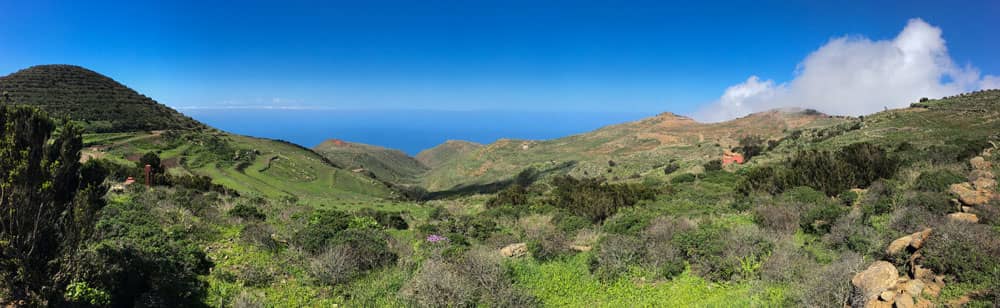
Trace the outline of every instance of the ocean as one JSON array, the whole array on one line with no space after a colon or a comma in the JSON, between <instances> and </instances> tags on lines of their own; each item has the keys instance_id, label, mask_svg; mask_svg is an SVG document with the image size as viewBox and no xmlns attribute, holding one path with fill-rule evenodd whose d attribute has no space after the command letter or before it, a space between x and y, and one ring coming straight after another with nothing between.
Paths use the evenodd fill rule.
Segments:
<instances>
[{"instance_id":1,"label":"ocean","mask_svg":"<svg viewBox=\"0 0 1000 308\"><path fill-rule=\"evenodd\" d=\"M604 126L637 120L654 115L653 113L628 112L585 112L511 111L452 111L418 110L291 110L274 109L183 109L183 113L214 127L237 134L284 140L311 148L329 138L399 149L411 155L449 140L463 140L486 144L502 138L545 140L587 132Z\"/></svg>"}]
</instances>

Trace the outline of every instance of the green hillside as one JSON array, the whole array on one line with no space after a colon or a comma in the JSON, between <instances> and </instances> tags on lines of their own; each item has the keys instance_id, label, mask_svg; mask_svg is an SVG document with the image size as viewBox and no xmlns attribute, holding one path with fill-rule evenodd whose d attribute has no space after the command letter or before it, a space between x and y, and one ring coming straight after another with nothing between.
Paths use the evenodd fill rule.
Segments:
<instances>
[{"instance_id":1,"label":"green hillside","mask_svg":"<svg viewBox=\"0 0 1000 308\"><path fill-rule=\"evenodd\" d=\"M203 128L204 125L121 84L112 79L90 70L78 66L66 65L40 65L21 70L0 78L0 89L9 103L35 106L45 111L52 116L68 118L79 122L90 132L116 132Z\"/></svg>"},{"instance_id":2,"label":"green hillside","mask_svg":"<svg viewBox=\"0 0 1000 308\"><path fill-rule=\"evenodd\" d=\"M399 184L408 184L414 182L416 177L429 170L422 163L400 151L377 146L348 142L332 139L324 142L314 147L314 151L325 157L335 164L353 172L370 175L379 180Z\"/></svg>"},{"instance_id":3,"label":"green hillside","mask_svg":"<svg viewBox=\"0 0 1000 308\"><path fill-rule=\"evenodd\" d=\"M664 177L663 167L675 162L685 169L694 168L710 160L719 159L724 151L738 146L738 140L745 136L758 136L768 139L778 139L793 130L814 127L825 127L848 121L844 118L832 117L808 111L769 111L721 123L699 123L689 118L668 113L633 122L610 126L591 132L545 141L503 139L483 147L469 147L435 163L435 167L421 179L429 191L451 190L470 185L481 185L504 180L528 168L543 170L559 168L574 176L591 177L600 176L623 179L647 176ZM574 165L567 169L565 165Z\"/></svg>"},{"instance_id":4,"label":"green hillside","mask_svg":"<svg viewBox=\"0 0 1000 308\"><path fill-rule=\"evenodd\" d=\"M483 145L472 142L457 140L448 140L446 142L429 149L423 150L415 156L415 159L431 169L439 167L465 154L479 149L483 147Z\"/></svg>"}]
</instances>

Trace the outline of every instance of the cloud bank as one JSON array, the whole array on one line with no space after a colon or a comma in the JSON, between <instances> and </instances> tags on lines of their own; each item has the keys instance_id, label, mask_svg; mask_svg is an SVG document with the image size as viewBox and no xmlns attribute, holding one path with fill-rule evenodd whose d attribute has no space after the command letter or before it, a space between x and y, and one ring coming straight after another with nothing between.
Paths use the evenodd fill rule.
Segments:
<instances>
[{"instance_id":1,"label":"cloud bank","mask_svg":"<svg viewBox=\"0 0 1000 308\"><path fill-rule=\"evenodd\" d=\"M949 55L941 30L919 19L911 19L895 39L873 41L861 36L846 36L833 39L806 57L798 66L793 80L782 84L752 76L742 83L729 87L719 99L695 114L699 120L712 122L726 120L752 113L778 108L798 107L815 109L826 113L844 115L863 115L889 108L904 107L922 97L934 98L985 88L1000 88L1000 77L990 75L982 76L975 67L956 65Z\"/></svg>"}]
</instances>

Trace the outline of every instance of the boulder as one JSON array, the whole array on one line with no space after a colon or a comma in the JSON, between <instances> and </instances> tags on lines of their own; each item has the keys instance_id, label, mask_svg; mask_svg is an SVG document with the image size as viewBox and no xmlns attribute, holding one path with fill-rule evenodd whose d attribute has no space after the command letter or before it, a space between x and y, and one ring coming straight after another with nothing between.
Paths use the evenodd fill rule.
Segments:
<instances>
[{"instance_id":1,"label":"boulder","mask_svg":"<svg viewBox=\"0 0 1000 308\"><path fill-rule=\"evenodd\" d=\"M974 170L988 170L992 167L991 166L990 162L986 160L982 157L981 156L977 156L970 159L970 164Z\"/></svg>"},{"instance_id":2,"label":"boulder","mask_svg":"<svg viewBox=\"0 0 1000 308\"><path fill-rule=\"evenodd\" d=\"M894 301L895 307L900 308L914 308L915 304L912 296L904 292L897 295Z\"/></svg>"},{"instance_id":3,"label":"boulder","mask_svg":"<svg viewBox=\"0 0 1000 308\"><path fill-rule=\"evenodd\" d=\"M922 293L925 286L925 284L922 280L918 279L913 279L899 284L896 288L912 296L917 297Z\"/></svg>"},{"instance_id":4,"label":"boulder","mask_svg":"<svg viewBox=\"0 0 1000 308\"><path fill-rule=\"evenodd\" d=\"M924 242L930 235L932 230L929 228L925 228L924 230L899 238L890 243L886 250L887 255L895 255L903 251L909 247L915 250L919 249L923 246Z\"/></svg>"},{"instance_id":5,"label":"boulder","mask_svg":"<svg viewBox=\"0 0 1000 308\"><path fill-rule=\"evenodd\" d=\"M528 248L526 243L515 243L502 248L499 253L505 257L512 258L516 258L526 256L528 253Z\"/></svg>"},{"instance_id":6,"label":"boulder","mask_svg":"<svg viewBox=\"0 0 1000 308\"><path fill-rule=\"evenodd\" d=\"M986 170L972 170L969 175L968 178L969 181L972 182L978 179L984 178L991 179L995 179L995 178L994 174L990 171Z\"/></svg>"},{"instance_id":7,"label":"boulder","mask_svg":"<svg viewBox=\"0 0 1000 308\"><path fill-rule=\"evenodd\" d=\"M911 234L912 240L909 245L914 249L921 249L925 242L930 236L932 232L932 228L925 228L924 230Z\"/></svg>"},{"instance_id":8,"label":"boulder","mask_svg":"<svg viewBox=\"0 0 1000 308\"><path fill-rule=\"evenodd\" d=\"M949 191L953 194L958 197L963 204L973 206L986 204L990 199L992 192L985 189L976 189L969 183L959 183L951 185Z\"/></svg>"},{"instance_id":9,"label":"boulder","mask_svg":"<svg viewBox=\"0 0 1000 308\"><path fill-rule=\"evenodd\" d=\"M951 221L961 222L974 223L979 223L979 218L975 214L969 213L952 213L947 215L947 218Z\"/></svg>"},{"instance_id":10,"label":"boulder","mask_svg":"<svg viewBox=\"0 0 1000 308\"><path fill-rule=\"evenodd\" d=\"M918 298L916 304L915 303L915 308L930 308L934 307L934 303L926 299L920 298Z\"/></svg>"},{"instance_id":11,"label":"boulder","mask_svg":"<svg viewBox=\"0 0 1000 308\"><path fill-rule=\"evenodd\" d=\"M996 179L981 177L976 179L972 182L973 186L978 190L984 190L988 191L996 187L997 183Z\"/></svg>"},{"instance_id":12,"label":"boulder","mask_svg":"<svg viewBox=\"0 0 1000 308\"><path fill-rule=\"evenodd\" d=\"M911 245L913 238L911 234L906 236L902 237L891 242L887 248L885 252L889 255L895 255L901 252Z\"/></svg>"},{"instance_id":13,"label":"boulder","mask_svg":"<svg viewBox=\"0 0 1000 308\"><path fill-rule=\"evenodd\" d=\"M878 297L885 291L890 291L896 284L899 277L896 267L891 263L884 261L877 261L863 271L855 275L851 280L852 286L852 307L866 307L874 304L878 301Z\"/></svg>"}]
</instances>

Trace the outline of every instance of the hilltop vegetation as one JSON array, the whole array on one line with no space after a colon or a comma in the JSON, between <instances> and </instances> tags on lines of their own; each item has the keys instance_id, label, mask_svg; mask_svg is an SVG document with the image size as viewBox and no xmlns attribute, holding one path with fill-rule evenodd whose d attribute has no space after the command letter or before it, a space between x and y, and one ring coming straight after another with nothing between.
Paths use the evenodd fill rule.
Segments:
<instances>
[{"instance_id":1,"label":"hilltop vegetation","mask_svg":"<svg viewBox=\"0 0 1000 308\"><path fill-rule=\"evenodd\" d=\"M127 87L103 75L81 67L69 65L41 65L28 68L0 78L0 89L7 103L11 103L34 106L57 118L69 118L78 122L89 132L113 132L190 129L204 128L204 125Z\"/></svg>"}]
</instances>

